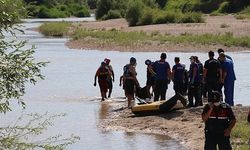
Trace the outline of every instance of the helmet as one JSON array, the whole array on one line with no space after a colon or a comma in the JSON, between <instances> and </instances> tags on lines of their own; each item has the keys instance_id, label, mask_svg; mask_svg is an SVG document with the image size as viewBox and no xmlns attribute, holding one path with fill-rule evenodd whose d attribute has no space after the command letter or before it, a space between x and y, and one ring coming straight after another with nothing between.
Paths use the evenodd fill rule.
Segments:
<instances>
[{"instance_id":1,"label":"helmet","mask_svg":"<svg viewBox=\"0 0 250 150\"><path fill-rule=\"evenodd\" d=\"M221 93L217 91L212 91L211 95L212 99L211 101L214 102L219 102L221 99Z\"/></svg>"},{"instance_id":2,"label":"helmet","mask_svg":"<svg viewBox=\"0 0 250 150\"><path fill-rule=\"evenodd\" d=\"M133 57L130 58L130 63L134 63L135 64L136 63L136 59Z\"/></svg>"},{"instance_id":3,"label":"helmet","mask_svg":"<svg viewBox=\"0 0 250 150\"><path fill-rule=\"evenodd\" d=\"M146 65L150 65L152 63L148 58L145 62Z\"/></svg>"}]
</instances>

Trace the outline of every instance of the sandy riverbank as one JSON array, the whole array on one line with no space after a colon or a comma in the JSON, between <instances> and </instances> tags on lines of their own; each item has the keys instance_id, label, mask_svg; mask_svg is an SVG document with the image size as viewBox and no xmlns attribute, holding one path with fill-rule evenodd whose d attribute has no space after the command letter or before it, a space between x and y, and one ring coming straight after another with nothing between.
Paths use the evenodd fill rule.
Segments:
<instances>
[{"instance_id":1,"label":"sandy riverbank","mask_svg":"<svg viewBox=\"0 0 250 150\"><path fill-rule=\"evenodd\" d=\"M128 32L133 31L142 31L148 33L159 32L160 34L177 35L185 34L189 33L192 34L198 34L198 35L207 33L212 34L224 34L229 32L238 37L250 35L250 20L237 20L234 16L230 15L224 16L204 16L206 20L206 23L196 23L174 24L169 24L149 25L143 26L129 27L125 19L116 19L104 21L87 22L77 23L73 24L73 28L92 29L103 30L107 30L116 29L120 31ZM204 51L215 50L219 48L223 48L229 51L235 51L250 50L249 48L243 47L229 47L222 45L204 45L182 44L162 44L159 42L150 42L150 44L141 44L130 46L124 46L113 43L111 44L99 43L96 39L86 38L84 39L74 40L70 40L67 44L68 47L76 49L96 49L101 50L134 51L178 51L182 52L199 51Z\"/></svg>"},{"instance_id":2,"label":"sandy riverbank","mask_svg":"<svg viewBox=\"0 0 250 150\"><path fill-rule=\"evenodd\" d=\"M156 134L167 135L177 140L182 144L189 150L199 150L203 149L204 145L204 134L203 132L204 128L204 124L201 119L201 115L203 107L200 107L188 109L184 109L169 113L165 114L158 115L146 116L135 117L129 109L124 109L126 105L126 101L116 100L111 100L113 101L103 102L101 108L102 109L106 110L106 115L102 116L99 126L101 128L104 130L121 130L129 132L135 132L151 134ZM247 114L249 107L234 107L234 111L236 115Z\"/></svg>"}]
</instances>

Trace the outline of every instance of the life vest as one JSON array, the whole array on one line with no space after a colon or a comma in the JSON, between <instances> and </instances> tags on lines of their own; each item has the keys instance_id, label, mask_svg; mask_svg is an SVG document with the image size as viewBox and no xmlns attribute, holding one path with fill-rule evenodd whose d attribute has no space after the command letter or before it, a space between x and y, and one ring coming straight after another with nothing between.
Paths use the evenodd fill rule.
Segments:
<instances>
[{"instance_id":1,"label":"life vest","mask_svg":"<svg viewBox=\"0 0 250 150\"><path fill-rule=\"evenodd\" d=\"M231 109L229 105L225 103L221 103L219 107L214 107L213 111L211 112L210 116L206 122L205 123L205 131L207 132L219 134L223 134L225 129L228 128L229 125L231 120L230 119L230 115L234 115L229 113L231 112L229 110Z\"/></svg>"},{"instance_id":2,"label":"life vest","mask_svg":"<svg viewBox=\"0 0 250 150\"><path fill-rule=\"evenodd\" d=\"M104 68L102 67L99 68L99 72L98 79L101 80L107 80L109 76L109 71L105 66Z\"/></svg>"},{"instance_id":3,"label":"life vest","mask_svg":"<svg viewBox=\"0 0 250 150\"><path fill-rule=\"evenodd\" d=\"M123 69L124 73L123 72L124 77L132 77L132 73L129 71L129 67L132 65L128 64L126 65L125 65Z\"/></svg>"}]
</instances>

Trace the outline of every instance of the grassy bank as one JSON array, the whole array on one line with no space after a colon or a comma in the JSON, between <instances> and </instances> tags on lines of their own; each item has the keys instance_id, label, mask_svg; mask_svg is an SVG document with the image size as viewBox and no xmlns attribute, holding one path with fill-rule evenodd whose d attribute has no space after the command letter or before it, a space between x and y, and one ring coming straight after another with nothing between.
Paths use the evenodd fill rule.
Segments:
<instances>
[{"instance_id":1,"label":"grassy bank","mask_svg":"<svg viewBox=\"0 0 250 150\"><path fill-rule=\"evenodd\" d=\"M249 150L250 146L250 125L247 121L247 113L237 113L237 122L235 127L233 128L231 136L232 137L232 141L233 149L236 150Z\"/></svg>"},{"instance_id":2,"label":"grassy bank","mask_svg":"<svg viewBox=\"0 0 250 150\"><path fill-rule=\"evenodd\" d=\"M72 36L74 40L83 39L88 37L89 38L94 38L97 42L109 44L116 44L122 46L131 46L139 44L147 44L151 45L152 43L157 42L160 44L180 44L203 45L216 45L214 44L222 45L230 47L231 46L250 47L250 38L249 36L241 37L236 37L231 33L219 34L213 35L215 34L206 34L196 35L192 34L172 35L163 35L158 32L153 32L150 34L143 32L124 32L116 30L115 29L106 31L98 30L93 30L77 29L73 34Z\"/></svg>"},{"instance_id":3,"label":"grassy bank","mask_svg":"<svg viewBox=\"0 0 250 150\"><path fill-rule=\"evenodd\" d=\"M55 36L60 37L68 35L69 27L70 27L70 23L66 22L55 22L53 23L46 23L42 24L39 28L39 32L46 36Z\"/></svg>"},{"instance_id":4,"label":"grassy bank","mask_svg":"<svg viewBox=\"0 0 250 150\"><path fill-rule=\"evenodd\" d=\"M238 37L234 36L232 33L218 34L202 34L198 35L186 33L179 35L161 34L160 32L156 31L150 33L134 31L130 32L120 31L115 29L107 30L94 30L72 27L69 23L64 22L60 23L46 23L42 25L39 29L41 33L47 36L63 36L68 35L74 39L72 40L79 40L83 39L83 40L87 38L89 40L93 39L97 43L104 45L111 45L128 46L132 47L138 45L151 45L156 43L159 45L166 45L171 44L175 45L180 44L185 44L197 46L198 45L221 45L229 47L233 46L250 48L250 36L246 36ZM74 29L69 33L70 27Z\"/></svg>"}]
</instances>

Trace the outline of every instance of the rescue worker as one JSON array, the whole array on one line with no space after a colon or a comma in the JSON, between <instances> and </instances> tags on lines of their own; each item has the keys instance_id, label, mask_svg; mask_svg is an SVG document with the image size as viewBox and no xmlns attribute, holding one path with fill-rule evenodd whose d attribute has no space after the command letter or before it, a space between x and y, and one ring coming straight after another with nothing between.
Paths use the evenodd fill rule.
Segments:
<instances>
[{"instance_id":1,"label":"rescue worker","mask_svg":"<svg viewBox=\"0 0 250 150\"><path fill-rule=\"evenodd\" d=\"M234 70L234 66L233 62L229 59L227 59L225 54L224 53L220 53L219 58L222 63L222 82L224 86L224 88L225 102L229 104L230 106L234 106L234 83L236 79L235 73Z\"/></svg>"},{"instance_id":2,"label":"rescue worker","mask_svg":"<svg viewBox=\"0 0 250 150\"><path fill-rule=\"evenodd\" d=\"M108 98L112 97L111 96L112 91L113 87L113 83L115 80L114 72L112 66L110 64L110 59L105 58L104 61L105 62L107 66L106 66L109 71L111 74L111 76L108 80L108 90L109 88Z\"/></svg>"},{"instance_id":3,"label":"rescue worker","mask_svg":"<svg viewBox=\"0 0 250 150\"><path fill-rule=\"evenodd\" d=\"M217 50L219 56L220 53L225 53L225 51L224 50L220 48L220 49ZM230 58L230 56L225 54L226 58L231 60L232 62L233 60L231 56Z\"/></svg>"},{"instance_id":4,"label":"rescue worker","mask_svg":"<svg viewBox=\"0 0 250 150\"><path fill-rule=\"evenodd\" d=\"M212 97L211 102L206 105L205 106L203 110L202 117L202 119L205 123L205 145L204 149L207 150L217 150L217 145L219 149L220 150L232 150L232 148L230 142L230 134L233 127L235 126L236 120L235 116L231 108L228 104L221 102L221 93L217 91L214 91L211 93Z\"/></svg>"},{"instance_id":5,"label":"rescue worker","mask_svg":"<svg viewBox=\"0 0 250 150\"><path fill-rule=\"evenodd\" d=\"M195 62L197 63L198 67L198 81L200 89L198 94L199 100L200 101L199 106L203 106L202 95L204 89L205 91L205 87L202 81L203 81L203 65L200 61L198 57L199 56L194 56Z\"/></svg>"},{"instance_id":6,"label":"rescue worker","mask_svg":"<svg viewBox=\"0 0 250 150\"><path fill-rule=\"evenodd\" d=\"M223 82L222 81L222 71L220 62L218 60L214 59L214 53L213 51L209 51L208 54L209 59L206 61L205 62L203 74L203 82L206 86L208 91L208 102L211 102L211 92L214 91L219 91L219 83Z\"/></svg>"},{"instance_id":7,"label":"rescue worker","mask_svg":"<svg viewBox=\"0 0 250 150\"><path fill-rule=\"evenodd\" d=\"M150 92L151 86L154 92L155 86L155 76L156 74L153 70L152 64L153 64L148 58L145 62L145 63L147 66L147 75L146 88L148 97L151 97L151 94Z\"/></svg>"},{"instance_id":8,"label":"rescue worker","mask_svg":"<svg viewBox=\"0 0 250 150\"><path fill-rule=\"evenodd\" d=\"M189 58L191 63L190 65L189 74L189 83L188 94L188 98L189 102L188 107L194 107L199 106L201 100L199 96L200 87L198 75L199 74L198 69L198 65L195 61L194 55ZM195 106L193 102L193 101L193 97L195 100Z\"/></svg>"},{"instance_id":9,"label":"rescue worker","mask_svg":"<svg viewBox=\"0 0 250 150\"><path fill-rule=\"evenodd\" d=\"M130 58L130 63L124 66L124 75L123 73L124 87L125 91L128 101L128 108L131 108L132 106L132 101L134 98L135 90L135 86L140 87L139 83L136 76L137 76L136 69L135 71L136 63L136 59L133 57Z\"/></svg>"},{"instance_id":10,"label":"rescue worker","mask_svg":"<svg viewBox=\"0 0 250 150\"><path fill-rule=\"evenodd\" d=\"M174 89L176 94L178 93L182 95L184 95L184 89L185 77L184 72L185 74L185 65L180 63L180 59L179 57L175 57L174 60L175 64L172 69L172 76L173 82L174 86L173 84L173 89Z\"/></svg>"},{"instance_id":11,"label":"rescue worker","mask_svg":"<svg viewBox=\"0 0 250 150\"><path fill-rule=\"evenodd\" d=\"M94 80L94 86L96 86L96 81L98 76L98 82L100 89L102 99L101 99L103 102L106 97L106 95L108 87L108 80L110 77L110 73L108 69L106 67L106 63L104 62L102 62L101 65L96 72Z\"/></svg>"},{"instance_id":12,"label":"rescue worker","mask_svg":"<svg viewBox=\"0 0 250 150\"><path fill-rule=\"evenodd\" d=\"M170 81L171 72L170 70L170 66L168 62L166 61L166 57L167 57L166 53L162 53L160 57L160 60L156 61L155 62L153 65L153 70L154 70L156 74L155 79L155 86L154 97L154 101L159 101L159 96L161 100L165 100L166 98L166 92L168 88L168 85Z\"/></svg>"}]
</instances>

